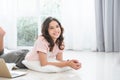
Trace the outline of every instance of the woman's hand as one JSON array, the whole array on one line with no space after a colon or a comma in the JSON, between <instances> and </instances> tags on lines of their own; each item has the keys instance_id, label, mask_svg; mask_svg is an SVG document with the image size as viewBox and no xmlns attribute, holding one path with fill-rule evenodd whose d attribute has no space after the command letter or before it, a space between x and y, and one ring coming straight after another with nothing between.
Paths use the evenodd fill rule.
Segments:
<instances>
[{"instance_id":1,"label":"woman's hand","mask_svg":"<svg viewBox=\"0 0 120 80\"><path fill-rule=\"evenodd\" d=\"M81 64L78 60L72 59L74 60L68 60L67 63L68 61L68 66L69 66L74 69L77 70L81 68Z\"/></svg>"}]
</instances>

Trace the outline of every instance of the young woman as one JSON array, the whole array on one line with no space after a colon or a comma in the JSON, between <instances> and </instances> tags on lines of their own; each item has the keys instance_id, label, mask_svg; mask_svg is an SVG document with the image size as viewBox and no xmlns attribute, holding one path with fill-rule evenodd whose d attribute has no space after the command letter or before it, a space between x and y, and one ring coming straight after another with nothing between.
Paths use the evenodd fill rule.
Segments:
<instances>
[{"instance_id":1,"label":"young woman","mask_svg":"<svg viewBox=\"0 0 120 80\"><path fill-rule=\"evenodd\" d=\"M63 52L65 45L64 47L63 29L61 23L55 18L51 17L47 17L49 18L46 18L42 25L42 32L41 30L42 35L38 36L38 38L35 43L33 49L26 55L25 60L28 61L37 61L39 62L39 66L42 66L43 67L47 65L51 65L61 68L66 67L70 67L76 70L81 68L81 63L77 62L79 61L74 59L72 60L66 60L68 61L63 60Z\"/></svg>"}]
</instances>

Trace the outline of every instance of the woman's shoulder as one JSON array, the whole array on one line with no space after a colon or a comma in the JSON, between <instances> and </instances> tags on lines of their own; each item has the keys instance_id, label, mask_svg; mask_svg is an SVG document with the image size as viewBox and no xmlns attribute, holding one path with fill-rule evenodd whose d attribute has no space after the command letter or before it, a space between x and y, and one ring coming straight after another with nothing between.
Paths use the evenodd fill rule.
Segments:
<instances>
[{"instance_id":1,"label":"woman's shoulder","mask_svg":"<svg viewBox=\"0 0 120 80\"><path fill-rule=\"evenodd\" d=\"M40 35L38 36L38 40L43 42L48 43L46 39L45 40L44 36Z\"/></svg>"},{"instance_id":2,"label":"woman's shoulder","mask_svg":"<svg viewBox=\"0 0 120 80\"><path fill-rule=\"evenodd\" d=\"M38 39L44 40L45 39L44 36L40 35L39 34Z\"/></svg>"}]
</instances>

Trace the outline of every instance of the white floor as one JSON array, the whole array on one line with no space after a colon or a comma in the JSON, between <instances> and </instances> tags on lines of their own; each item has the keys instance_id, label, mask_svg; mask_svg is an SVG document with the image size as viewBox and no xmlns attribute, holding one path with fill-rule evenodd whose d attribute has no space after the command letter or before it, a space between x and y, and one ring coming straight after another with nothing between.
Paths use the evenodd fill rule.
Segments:
<instances>
[{"instance_id":1,"label":"white floor","mask_svg":"<svg viewBox=\"0 0 120 80\"><path fill-rule=\"evenodd\" d=\"M78 59L82 64L82 68L79 70L73 70L64 72L56 73L45 73L37 72L29 70L25 70L29 73L27 75L16 78L11 79L5 78L1 78L0 76L0 80L120 80L120 53L110 53L94 52L88 52L72 51L65 51L64 54L65 57L63 58L67 60L68 59Z\"/></svg>"}]
</instances>

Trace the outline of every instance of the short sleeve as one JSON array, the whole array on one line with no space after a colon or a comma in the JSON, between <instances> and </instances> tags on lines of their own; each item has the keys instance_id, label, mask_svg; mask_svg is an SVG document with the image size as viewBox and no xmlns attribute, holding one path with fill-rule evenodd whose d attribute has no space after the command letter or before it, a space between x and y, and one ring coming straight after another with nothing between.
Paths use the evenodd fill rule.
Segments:
<instances>
[{"instance_id":1,"label":"short sleeve","mask_svg":"<svg viewBox=\"0 0 120 80\"><path fill-rule=\"evenodd\" d=\"M40 37L36 40L36 41L34 45L36 52L39 51L46 53L48 53L49 50L48 43L44 38Z\"/></svg>"}]
</instances>

